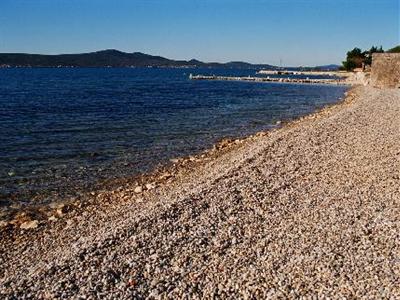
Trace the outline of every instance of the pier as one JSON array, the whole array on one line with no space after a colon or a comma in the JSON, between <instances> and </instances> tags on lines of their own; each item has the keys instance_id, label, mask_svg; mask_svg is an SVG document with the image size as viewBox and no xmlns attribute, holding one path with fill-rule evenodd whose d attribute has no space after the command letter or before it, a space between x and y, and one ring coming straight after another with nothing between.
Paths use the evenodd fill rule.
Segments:
<instances>
[{"instance_id":1,"label":"pier","mask_svg":"<svg viewBox=\"0 0 400 300\"><path fill-rule=\"evenodd\" d=\"M231 81L238 81L261 82L266 82L283 83L306 84L316 84L339 85L349 85L349 82L343 79L321 79L305 78L273 77L258 77L246 76L242 77L228 76L220 76L210 75L212 76L204 75L194 75L190 74L188 79L195 80L208 80Z\"/></svg>"},{"instance_id":2,"label":"pier","mask_svg":"<svg viewBox=\"0 0 400 300\"><path fill-rule=\"evenodd\" d=\"M270 75L311 75L328 76L332 77L333 76L346 76L347 72L343 71L301 71L281 70L261 70L256 73L257 74Z\"/></svg>"}]
</instances>

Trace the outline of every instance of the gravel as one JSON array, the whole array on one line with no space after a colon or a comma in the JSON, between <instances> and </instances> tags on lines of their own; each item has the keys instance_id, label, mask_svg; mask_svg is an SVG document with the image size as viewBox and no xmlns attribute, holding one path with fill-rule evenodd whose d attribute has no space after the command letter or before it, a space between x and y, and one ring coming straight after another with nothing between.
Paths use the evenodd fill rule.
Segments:
<instances>
[{"instance_id":1,"label":"gravel","mask_svg":"<svg viewBox=\"0 0 400 300\"><path fill-rule=\"evenodd\" d=\"M180 166L161 184L150 183L153 187L139 190L135 184L96 194L96 203L78 212L68 213L36 228L1 231L0 256L0 299L61 299L222 298L264 299L293 298L333 298L400 299L400 90L381 90L368 87L355 87L344 102L288 124L279 129L219 145L205 154L179 161Z\"/></svg>"}]
</instances>

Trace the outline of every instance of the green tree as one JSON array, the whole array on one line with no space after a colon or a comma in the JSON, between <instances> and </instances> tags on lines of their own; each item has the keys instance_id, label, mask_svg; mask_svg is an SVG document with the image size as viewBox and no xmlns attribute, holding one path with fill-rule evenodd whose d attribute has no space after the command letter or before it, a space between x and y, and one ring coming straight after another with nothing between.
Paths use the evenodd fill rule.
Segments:
<instances>
[{"instance_id":1,"label":"green tree","mask_svg":"<svg viewBox=\"0 0 400 300\"><path fill-rule=\"evenodd\" d=\"M348 71L352 71L356 68L361 68L363 65L363 63L367 65L371 65L372 61L372 54L375 53L383 53L384 51L382 47L372 46L369 50L363 51L359 48L355 48L350 51L347 52L346 61L343 61L343 69Z\"/></svg>"},{"instance_id":2,"label":"green tree","mask_svg":"<svg viewBox=\"0 0 400 300\"><path fill-rule=\"evenodd\" d=\"M361 67L363 62L365 58L364 54L360 48L355 47L353 50L347 52L347 54L346 61L343 62L343 66L345 70L350 71L356 68Z\"/></svg>"},{"instance_id":3,"label":"green tree","mask_svg":"<svg viewBox=\"0 0 400 300\"><path fill-rule=\"evenodd\" d=\"M379 48L376 46L372 46L369 51L365 51L365 58L364 63L367 65L371 65L372 63L372 54L375 53L385 53L381 45Z\"/></svg>"},{"instance_id":4,"label":"green tree","mask_svg":"<svg viewBox=\"0 0 400 300\"><path fill-rule=\"evenodd\" d=\"M387 52L390 53L400 53L400 45L398 46L397 46L388 50Z\"/></svg>"}]
</instances>

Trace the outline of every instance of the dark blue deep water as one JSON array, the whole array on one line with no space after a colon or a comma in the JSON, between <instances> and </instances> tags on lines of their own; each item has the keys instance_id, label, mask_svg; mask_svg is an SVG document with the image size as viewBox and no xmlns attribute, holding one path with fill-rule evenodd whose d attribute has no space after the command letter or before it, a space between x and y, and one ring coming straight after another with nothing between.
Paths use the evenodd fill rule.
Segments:
<instances>
[{"instance_id":1,"label":"dark blue deep water","mask_svg":"<svg viewBox=\"0 0 400 300\"><path fill-rule=\"evenodd\" d=\"M184 156L204 150L223 137L239 137L270 128L279 120L295 118L337 101L345 93L346 87L242 82L204 81L188 81L189 74L254 75L255 71L250 70L170 69L97 68L27 69L0 69L0 206L21 205L32 203L43 203L78 194L94 187L105 180L130 176L150 170L174 157Z\"/></svg>"}]
</instances>

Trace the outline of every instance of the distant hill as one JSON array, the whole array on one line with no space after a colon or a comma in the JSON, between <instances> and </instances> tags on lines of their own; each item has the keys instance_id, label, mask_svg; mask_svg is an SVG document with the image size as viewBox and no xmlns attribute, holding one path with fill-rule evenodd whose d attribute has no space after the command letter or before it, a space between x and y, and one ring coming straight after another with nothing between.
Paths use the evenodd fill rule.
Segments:
<instances>
[{"instance_id":1,"label":"distant hill","mask_svg":"<svg viewBox=\"0 0 400 300\"><path fill-rule=\"evenodd\" d=\"M327 65L317 66L313 69L315 69L330 71L335 71L339 69L340 67L340 65L334 64L331 64Z\"/></svg>"},{"instance_id":2,"label":"distant hill","mask_svg":"<svg viewBox=\"0 0 400 300\"><path fill-rule=\"evenodd\" d=\"M182 60L173 60L158 56L150 55L138 52L130 53L123 52L112 49L88 53L76 54L43 55L39 54L13 53L0 53L0 66L9 66L14 67L18 66L31 67L116 67L202 67L252 69L274 69L277 67L267 64L252 64L244 62L212 63L206 63L193 59L188 61Z\"/></svg>"}]
</instances>

